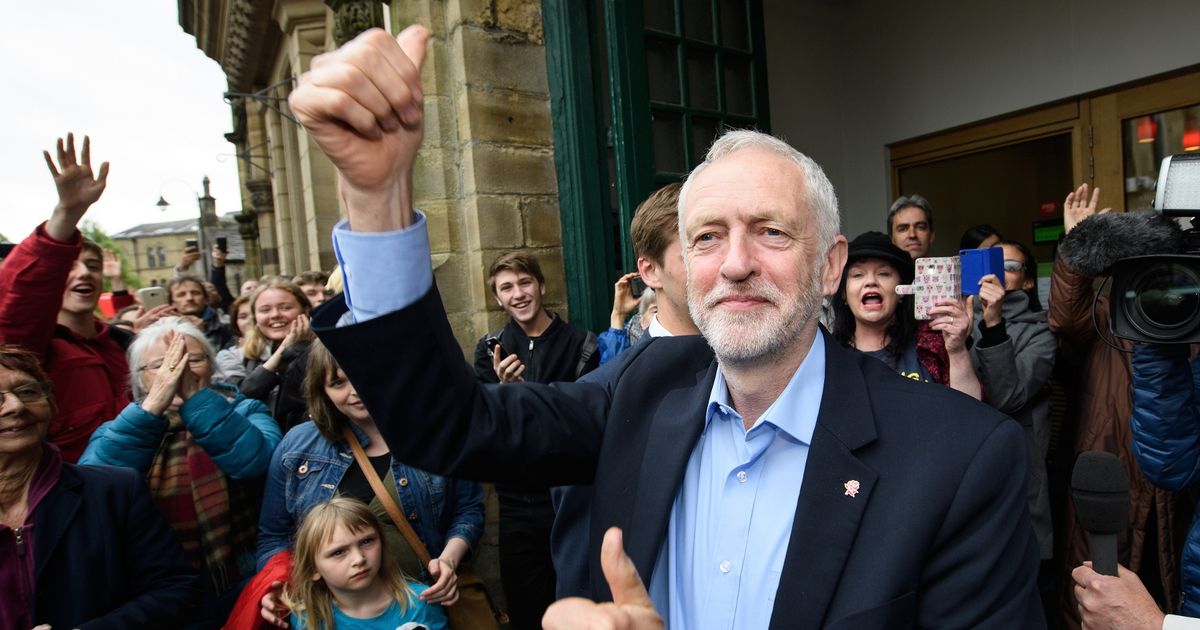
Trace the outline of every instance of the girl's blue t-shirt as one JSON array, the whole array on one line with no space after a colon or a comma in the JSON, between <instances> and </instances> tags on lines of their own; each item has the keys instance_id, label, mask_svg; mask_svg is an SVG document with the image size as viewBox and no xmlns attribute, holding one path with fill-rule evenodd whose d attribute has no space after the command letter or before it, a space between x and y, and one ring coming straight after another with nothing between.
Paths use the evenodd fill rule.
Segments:
<instances>
[{"instance_id":1,"label":"girl's blue t-shirt","mask_svg":"<svg viewBox=\"0 0 1200 630\"><path fill-rule=\"evenodd\" d=\"M448 630L448 620L441 604L430 604L413 597L406 609L402 612L399 602L394 601L381 615L367 619L353 618L345 615L335 604L332 609L334 626L331 630L413 630L417 628L426 628L430 630ZM290 619L290 627L297 630L305 630L307 627L294 612ZM428 587L423 584L409 584L417 596Z\"/></svg>"}]
</instances>

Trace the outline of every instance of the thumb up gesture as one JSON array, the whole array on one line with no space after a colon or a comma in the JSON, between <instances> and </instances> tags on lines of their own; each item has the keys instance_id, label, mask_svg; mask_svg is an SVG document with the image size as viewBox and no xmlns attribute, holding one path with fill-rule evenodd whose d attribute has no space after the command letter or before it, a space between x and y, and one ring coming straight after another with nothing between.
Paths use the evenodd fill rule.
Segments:
<instances>
[{"instance_id":1,"label":"thumb up gesture","mask_svg":"<svg viewBox=\"0 0 1200 630\"><path fill-rule=\"evenodd\" d=\"M298 86L289 97L290 109L338 170L340 190L353 231L388 231L407 227L412 219L412 168L423 134L423 94L420 82L420 73L430 32L423 26L413 25L394 38L378 28L366 31L337 50L315 57L312 61L311 70L300 77Z\"/></svg>"},{"instance_id":2,"label":"thumb up gesture","mask_svg":"<svg viewBox=\"0 0 1200 630\"><path fill-rule=\"evenodd\" d=\"M564 630L598 628L610 628L614 630L663 630L664 622L655 609L632 561L623 550L623 536L620 529L614 527L607 530L602 544L601 561L603 572L613 597L612 603L598 603L582 598L566 598L551 605L543 618L544 630Z\"/></svg>"}]
</instances>

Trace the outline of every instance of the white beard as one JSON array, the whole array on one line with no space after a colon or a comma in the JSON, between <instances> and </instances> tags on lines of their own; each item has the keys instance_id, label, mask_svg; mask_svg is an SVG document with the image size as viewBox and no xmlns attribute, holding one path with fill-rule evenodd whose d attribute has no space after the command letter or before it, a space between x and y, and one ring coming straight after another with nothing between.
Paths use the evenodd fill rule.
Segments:
<instances>
[{"instance_id":1,"label":"white beard","mask_svg":"<svg viewBox=\"0 0 1200 630\"><path fill-rule=\"evenodd\" d=\"M792 345L820 312L822 300L821 269L814 269L808 285L799 295L787 296L779 288L757 276L747 282L735 283L722 281L702 298L689 286L688 296L689 310L698 328L722 363L745 363L767 358ZM760 312L731 312L717 306L717 301L738 295L753 296L765 300L774 307Z\"/></svg>"}]
</instances>

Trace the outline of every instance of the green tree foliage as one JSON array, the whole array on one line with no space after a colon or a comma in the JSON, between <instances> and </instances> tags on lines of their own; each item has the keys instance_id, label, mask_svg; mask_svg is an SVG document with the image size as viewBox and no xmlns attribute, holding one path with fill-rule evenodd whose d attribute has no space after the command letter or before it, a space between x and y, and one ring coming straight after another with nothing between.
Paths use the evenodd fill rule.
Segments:
<instances>
[{"instance_id":1,"label":"green tree foliage","mask_svg":"<svg viewBox=\"0 0 1200 630\"><path fill-rule=\"evenodd\" d=\"M93 221L84 219L80 224L79 228L82 234L105 250L116 253L121 259L122 277L129 291L134 291L142 287L142 283L133 270L131 262L117 242ZM104 292L113 290L107 277L104 282Z\"/></svg>"}]
</instances>

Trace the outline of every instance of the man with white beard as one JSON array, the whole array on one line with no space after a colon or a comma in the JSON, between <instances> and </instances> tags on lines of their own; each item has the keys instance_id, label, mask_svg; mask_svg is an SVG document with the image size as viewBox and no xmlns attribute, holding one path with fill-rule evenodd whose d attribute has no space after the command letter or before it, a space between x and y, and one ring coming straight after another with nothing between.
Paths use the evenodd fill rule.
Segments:
<instances>
[{"instance_id":1,"label":"man with white beard","mask_svg":"<svg viewBox=\"0 0 1200 630\"><path fill-rule=\"evenodd\" d=\"M624 353L608 383L479 385L466 367L432 280L424 216L412 208L412 168L424 129L420 72L429 31L414 25L395 38L370 30L335 52L318 57L291 96L291 109L337 168L348 219L333 230L346 280L346 295L315 314L313 328L336 357L376 419L394 457L426 470L461 477L546 485L594 483L590 554L592 597L612 604L576 599L556 603L544 620L547 628L587 627L601 618L614 627L741 628L1044 627L1035 584L1038 551L1025 506L1024 437L1018 424L966 396L900 378L876 360L837 347L816 324L820 298L836 290L846 256L834 191L818 165L780 140L751 131L730 132L717 141L680 193L680 222L690 308L703 336L653 339ZM637 576L649 578L648 596Z\"/></svg>"}]
</instances>

